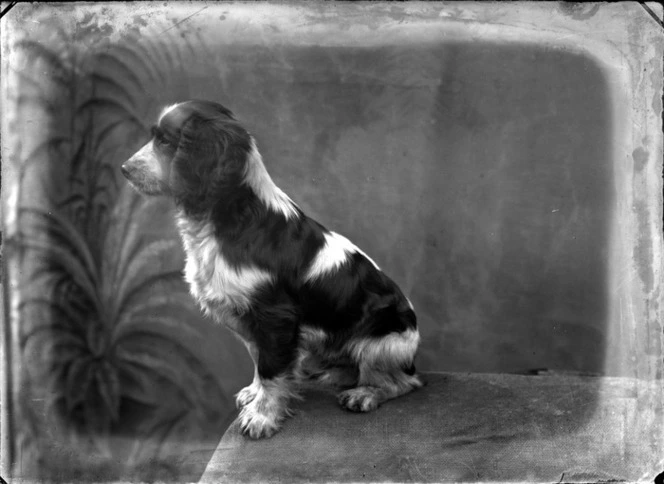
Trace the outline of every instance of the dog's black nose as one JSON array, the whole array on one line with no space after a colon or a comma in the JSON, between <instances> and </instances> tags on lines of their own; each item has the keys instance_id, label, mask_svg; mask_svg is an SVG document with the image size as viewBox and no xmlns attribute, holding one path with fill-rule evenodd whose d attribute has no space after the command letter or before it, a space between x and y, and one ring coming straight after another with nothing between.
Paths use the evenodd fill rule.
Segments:
<instances>
[{"instance_id":1,"label":"dog's black nose","mask_svg":"<svg viewBox=\"0 0 664 484\"><path fill-rule=\"evenodd\" d=\"M129 177L129 170L126 164L123 164L120 169L122 174L127 178Z\"/></svg>"}]
</instances>

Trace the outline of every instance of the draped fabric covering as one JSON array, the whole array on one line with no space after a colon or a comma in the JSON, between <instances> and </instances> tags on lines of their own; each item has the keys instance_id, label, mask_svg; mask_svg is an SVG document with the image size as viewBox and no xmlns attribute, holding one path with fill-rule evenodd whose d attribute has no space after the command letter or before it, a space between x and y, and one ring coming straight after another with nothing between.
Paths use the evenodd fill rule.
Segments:
<instances>
[{"instance_id":1,"label":"draped fabric covering","mask_svg":"<svg viewBox=\"0 0 664 484\"><path fill-rule=\"evenodd\" d=\"M605 34L636 36L617 40L629 60L630 81L618 56L589 53L592 46L557 33L597 15L616 23L639 13L622 4L586 12L548 4L508 13L501 5L469 4L458 10L431 5L350 4L270 5L141 2L134 4L18 4L3 20L3 203L7 310L12 452L17 475L71 479L197 479L234 412L233 395L251 380L253 369L245 348L225 329L202 317L182 279L184 254L174 225L172 203L164 198L144 198L129 189L118 167L149 139L150 127L163 106L195 97L219 102L231 109L254 137L273 179L305 212L357 244L399 284L416 308L422 341L415 366L422 371L517 373L538 369L647 378L661 373L661 329L659 322L661 190L655 153L662 135L646 131L660 111L638 107L658 102L660 81L641 76L643 59L661 59L661 40L648 28L595 28ZM558 23L549 38L545 28L523 29L529 17L540 26L551 13ZM593 409L598 393L590 391L586 403Z\"/></svg>"}]
</instances>

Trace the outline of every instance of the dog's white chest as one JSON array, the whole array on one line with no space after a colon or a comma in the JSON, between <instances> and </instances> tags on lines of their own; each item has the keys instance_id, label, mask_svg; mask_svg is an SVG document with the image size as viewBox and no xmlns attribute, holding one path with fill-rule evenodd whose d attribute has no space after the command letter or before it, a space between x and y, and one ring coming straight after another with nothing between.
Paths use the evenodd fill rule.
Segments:
<instances>
[{"instance_id":1,"label":"dog's white chest","mask_svg":"<svg viewBox=\"0 0 664 484\"><path fill-rule=\"evenodd\" d=\"M273 277L267 272L253 266L235 267L226 260L221 252L219 243L214 236L210 227L202 224L197 226L188 225L182 231L184 223L180 225L186 257L185 280L189 285L191 294L195 297L203 310L214 317L216 312L231 309L242 311L249 307L252 295L258 286L269 283Z\"/></svg>"}]
</instances>

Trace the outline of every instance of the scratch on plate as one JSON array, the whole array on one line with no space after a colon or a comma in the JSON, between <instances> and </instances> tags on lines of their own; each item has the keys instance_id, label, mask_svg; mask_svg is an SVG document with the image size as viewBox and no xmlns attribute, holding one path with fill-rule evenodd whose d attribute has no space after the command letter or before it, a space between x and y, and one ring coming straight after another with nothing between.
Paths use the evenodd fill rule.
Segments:
<instances>
[{"instance_id":1,"label":"scratch on plate","mask_svg":"<svg viewBox=\"0 0 664 484\"><path fill-rule=\"evenodd\" d=\"M158 35L160 35L176 27L204 10L208 8L208 6L204 7L185 18L159 33Z\"/></svg>"}]
</instances>

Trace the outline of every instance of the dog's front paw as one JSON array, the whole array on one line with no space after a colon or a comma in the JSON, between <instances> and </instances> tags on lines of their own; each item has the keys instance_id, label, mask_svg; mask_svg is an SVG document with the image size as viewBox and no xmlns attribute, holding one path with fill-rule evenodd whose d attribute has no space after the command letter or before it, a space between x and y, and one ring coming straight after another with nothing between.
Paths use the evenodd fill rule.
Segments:
<instances>
[{"instance_id":1,"label":"dog's front paw","mask_svg":"<svg viewBox=\"0 0 664 484\"><path fill-rule=\"evenodd\" d=\"M253 401L256 397L259 391L260 386L256 383L252 383L238 392L235 397L236 407L240 408L244 407Z\"/></svg>"},{"instance_id":2,"label":"dog's front paw","mask_svg":"<svg viewBox=\"0 0 664 484\"><path fill-rule=\"evenodd\" d=\"M369 387L356 387L342 392L338 394L338 401L341 406L351 411L358 412L368 412L377 408L379 404L379 401L375 391Z\"/></svg>"},{"instance_id":3,"label":"dog's front paw","mask_svg":"<svg viewBox=\"0 0 664 484\"><path fill-rule=\"evenodd\" d=\"M242 408L239 419L242 433L253 439L268 438L275 434L279 429L284 416L274 411L259 410L260 406L256 404L255 398L252 402Z\"/></svg>"}]
</instances>

